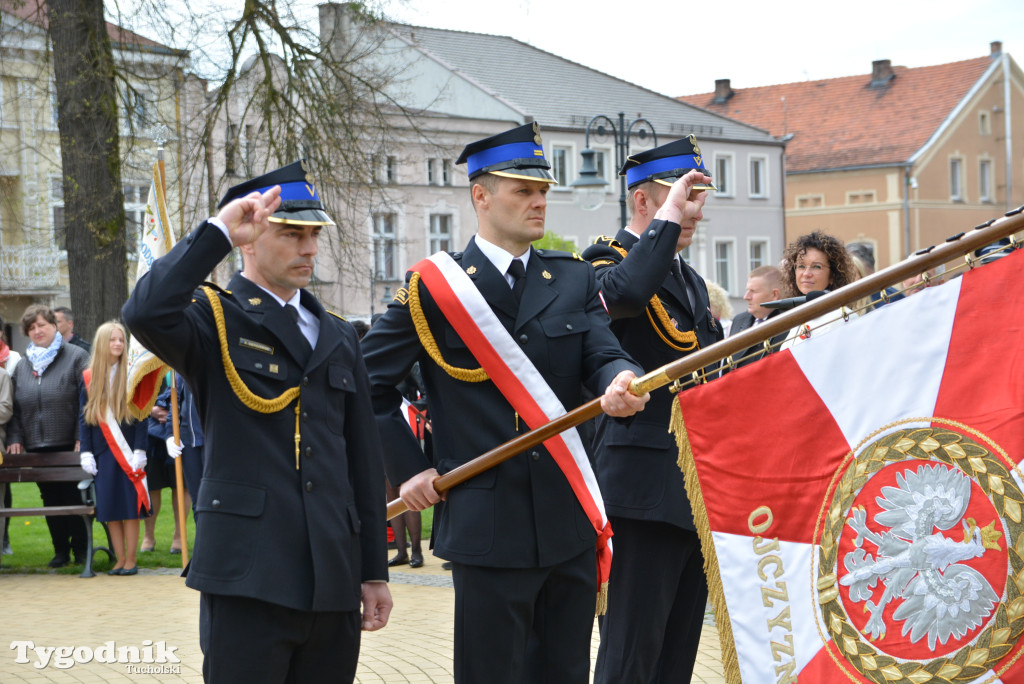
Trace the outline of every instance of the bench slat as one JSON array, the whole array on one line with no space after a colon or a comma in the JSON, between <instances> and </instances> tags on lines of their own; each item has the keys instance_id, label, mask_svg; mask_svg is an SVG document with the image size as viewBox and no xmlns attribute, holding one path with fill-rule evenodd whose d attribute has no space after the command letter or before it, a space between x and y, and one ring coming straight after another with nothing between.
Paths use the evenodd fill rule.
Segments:
<instances>
[{"instance_id":1,"label":"bench slat","mask_svg":"<svg viewBox=\"0 0 1024 684\"><path fill-rule=\"evenodd\" d=\"M62 466L80 466L80 456L79 452L67 452L37 453L32 452L19 454L2 453L0 465L0 470L7 467L39 467Z\"/></svg>"},{"instance_id":2,"label":"bench slat","mask_svg":"<svg viewBox=\"0 0 1024 684\"><path fill-rule=\"evenodd\" d=\"M95 515L95 506L90 506L82 505L80 506L63 506L28 508L0 508L0 518L11 517L44 516L65 515Z\"/></svg>"},{"instance_id":3,"label":"bench slat","mask_svg":"<svg viewBox=\"0 0 1024 684\"><path fill-rule=\"evenodd\" d=\"M57 467L16 468L0 467L0 482L43 482L66 481L79 481L92 478L80 466L76 467L57 466Z\"/></svg>"}]
</instances>

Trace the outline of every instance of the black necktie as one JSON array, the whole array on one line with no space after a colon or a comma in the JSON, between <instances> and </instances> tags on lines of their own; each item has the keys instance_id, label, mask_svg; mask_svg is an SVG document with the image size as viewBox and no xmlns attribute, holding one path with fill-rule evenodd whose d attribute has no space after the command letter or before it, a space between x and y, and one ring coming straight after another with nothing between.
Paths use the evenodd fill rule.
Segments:
<instances>
[{"instance_id":1,"label":"black necktie","mask_svg":"<svg viewBox=\"0 0 1024 684\"><path fill-rule=\"evenodd\" d=\"M309 342L298 323L299 313L296 306L285 304L284 307L285 311L288 316L295 324L301 340L303 344L303 350L307 355L312 352L312 347Z\"/></svg>"},{"instance_id":2,"label":"black necktie","mask_svg":"<svg viewBox=\"0 0 1024 684\"><path fill-rule=\"evenodd\" d=\"M521 300L522 294L526 284L525 278L526 274L526 270L522 261L518 259L513 259L508 269L508 274L512 276L513 280L512 291L517 303Z\"/></svg>"}]
</instances>

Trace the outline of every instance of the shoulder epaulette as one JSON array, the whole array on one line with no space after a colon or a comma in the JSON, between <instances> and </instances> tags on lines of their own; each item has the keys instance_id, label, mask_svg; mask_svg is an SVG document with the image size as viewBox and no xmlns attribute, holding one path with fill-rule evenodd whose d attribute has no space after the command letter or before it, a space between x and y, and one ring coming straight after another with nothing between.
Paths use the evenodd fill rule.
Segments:
<instances>
[{"instance_id":1,"label":"shoulder epaulette","mask_svg":"<svg viewBox=\"0 0 1024 684\"><path fill-rule=\"evenodd\" d=\"M343 321L347 322L347 318L343 316L332 311L328 310L325 309L326 312L331 315Z\"/></svg>"},{"instance_id":2,"label":"shoulder epaulette","mask_svg":"<svg viewBox=\"0 0 1024 684\"><path fill-rule=\"evenodd\" d=\"M213 282L209 281L205 281L201 284L204 286L209 287L219 292L228 296L232 295L231 291L224 288Z\"/></svg>"},{"instance_id":3,"label":"shoulder epaulette","mask_svg":"<svg viewBox=\"0 0 1024 684\"><path fill-rule=\"evenodd\" d=\"M564 258L578 260L582 261L583 259L578 253L547 249L537 249L536 252L539 256L546 258Z\"/></svg>"}]
</instances>

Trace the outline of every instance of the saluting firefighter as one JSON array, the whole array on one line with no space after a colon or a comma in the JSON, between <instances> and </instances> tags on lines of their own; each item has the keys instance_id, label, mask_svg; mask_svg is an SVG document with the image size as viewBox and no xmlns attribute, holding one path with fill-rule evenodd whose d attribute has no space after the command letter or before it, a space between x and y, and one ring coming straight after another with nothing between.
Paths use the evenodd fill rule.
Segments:
<instances>
[{"instance_id":1,"label":"saluting firefighter","mask_svg":"<svg viewBox=\"0 0 1024 684\"><path fill-rule=\"evenodd\" d=\"M628 424L599 416L595 440L596 470L615 535L615 560L612 567L607 615L601 620L601 637L594 682L609 684L689 683L700 637L707 595L701 550L678 462L678 448L668 428L673 393L665 387L654 392L647 409ZM592 264L613 321L612 328L627 352L649 372L723 338L722 331L711 314L708 292L703 280L678 254L691 244L711 182L694 135L629 157L619 173L627 178L630 223L613 238L601 238L583 253Z\"/></svg>"},{"instance_id":2,"label":"saluting firefighter","mask_svg":"<svg viewBox=\"0 0 1024 684\"><path fill-rule=\"evenodd\" d=\"M205 681L218 683L354 681L361 630L376 630L386 624L392 604L388 589L383 475L365 368L353 326L329 312L307 291L322 226L333 224L300 161L229 189L217 213L155 263L147 276L140 280L123 310L124 321L144 345L179 371L193 392L206 434L204 473L196 498L197 537L185 584L200 591L200 633ZM245 270L233 277L226 291L201 283L234 246L240 247Z\"/></svg>"},{"instance_id":3,"label":"saluting firefighter","mask_svg":"<svg viewBox=\"0 0 1024 684\"><path fill-rule=\"evenodd\" d=\"M573 254L532 248L530 243L544 236L546 195L553 180L536 124L527 124L466 146L457 163L467 165L479 230L462 252L437 254L412 267L405 287L362 341L390 480L401 485L401 496L412 510L422 510L440 501L432 482L446 472L580 404L582 384L601 397L603 409L613 416L630 416L648 401L627 392L639 368L622 350L610 329L591 266ZM434 553L452 562L456 604L454 658L455 682L520 684L543 672L543 681L585 684L589 679L589 654L600 566L605 574L609 563L608 525L586 453L576 430L522 453L452 489L433 520ZM396 387L418 360L426 388L437 464L427 462L400 411L401 399Z\"/></svg>"}]
</instances>

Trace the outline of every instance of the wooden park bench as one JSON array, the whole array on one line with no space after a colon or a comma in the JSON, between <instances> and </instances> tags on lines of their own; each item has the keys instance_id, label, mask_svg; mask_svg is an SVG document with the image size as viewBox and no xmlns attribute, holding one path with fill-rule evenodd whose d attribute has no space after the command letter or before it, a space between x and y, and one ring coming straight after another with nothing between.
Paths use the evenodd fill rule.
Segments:
<instances>
[{"instance_id":1,"label":"wooden park bench","mask_svg":"<svg viewBox=\"0 0 1024 684\"><path fill-rule=\"evenodd\" d=\"M87 529L87 546L82 577L95 577L92 567L94 552L104 551L109 559L113 558L109 547L94 547L92 530L95 517L95 492L92 477L81 468L79 452L42 453L2 454L0 459L0 483L35 482L77 482L84 502L80 505L71 505L47 507L16 507L6 508L0 505L0 519L10 517L78 515L82 517ZM108 545L110 543L107 530Z\"/></svg>"}]
</instances>

